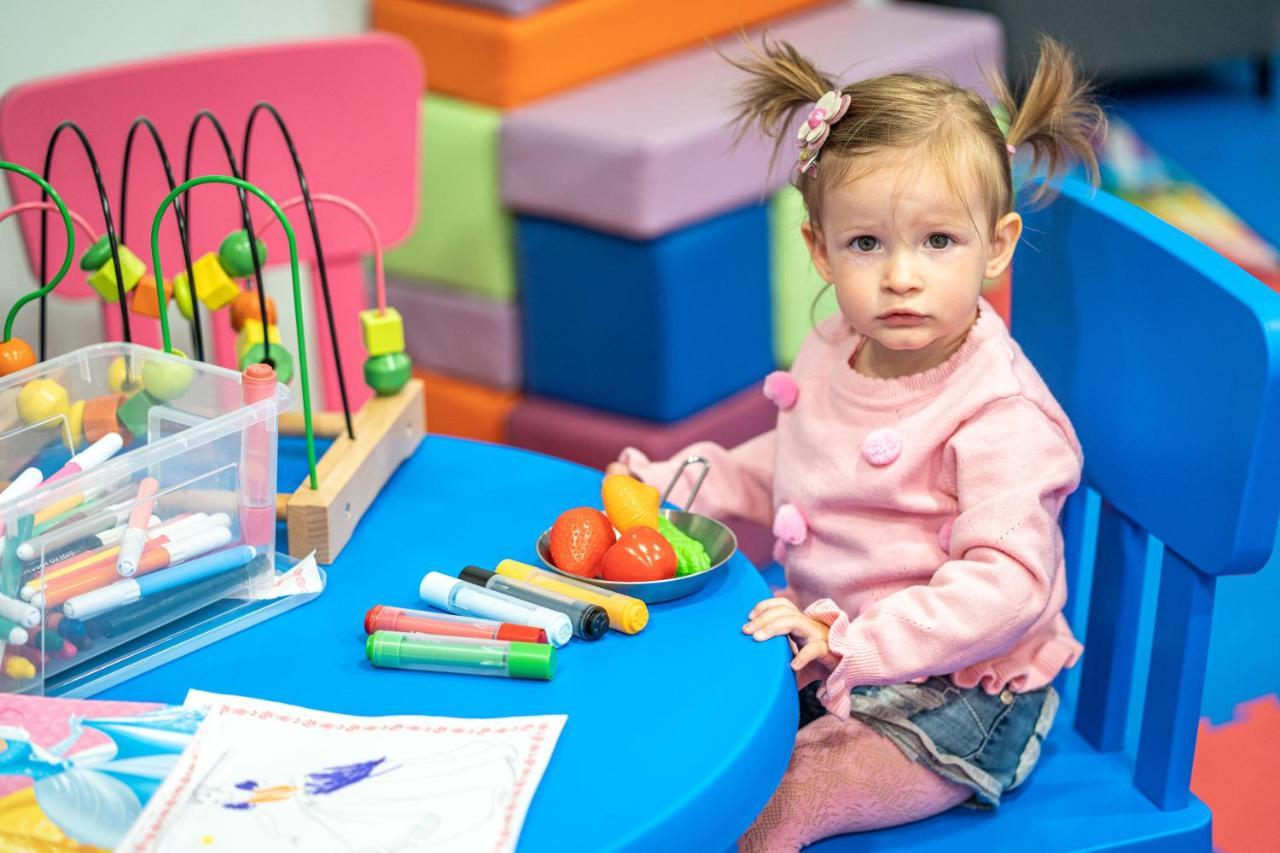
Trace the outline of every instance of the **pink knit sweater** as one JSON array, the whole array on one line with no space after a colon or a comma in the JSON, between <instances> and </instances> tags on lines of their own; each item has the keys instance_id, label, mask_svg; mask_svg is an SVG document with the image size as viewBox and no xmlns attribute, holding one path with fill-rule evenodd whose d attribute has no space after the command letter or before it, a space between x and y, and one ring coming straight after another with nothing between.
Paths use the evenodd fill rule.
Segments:
<instances>
[{"instance_id":1,"label":"pink knit sweater","mask_svg":"<svg viewBox=\"0 0 1280 853\"><path fill-rule=\"evenodd\" d=\"M1082 454L1069 420L992 308L983 301L979 318L959 350L945 363L927 372L889 380L864 376L849 365L862 340L837 314L807 338L788 376L775 374L765 387L780 409L777 428L729 451L712 443L696 443L668 462L652 462L632 447L619 457L643 480L664 487L679 461L692 453L708 457L712 467L694 509L714 517L737 516L772 525L785 547L786 597L830 627L829 646L840 662L825 677L821 698L832 714L848 716L848 693L855 686L901 683L946 674L959 686L1020 692L1040 688L1077 660L1081 649L1061 614L1066 595L1059 511L1081 478ZM696 472L692 465L670 498L683 506Z\"/></svg>"}]
</instances>

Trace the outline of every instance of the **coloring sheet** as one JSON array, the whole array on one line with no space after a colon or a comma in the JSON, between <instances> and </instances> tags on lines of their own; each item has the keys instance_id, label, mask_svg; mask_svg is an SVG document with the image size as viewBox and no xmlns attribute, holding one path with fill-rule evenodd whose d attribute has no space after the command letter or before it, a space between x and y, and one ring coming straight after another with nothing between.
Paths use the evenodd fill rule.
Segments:
<instances>
[{"instance_id":1,"label":"coloring sheet","mask_svg":"<svg viewBox=\"0 0 1280 853\"><path fill-rule=\"evenodd\" d=\"M126 851L243 851L259 849L323 851L514 851L526 812L566 719L562 716L473 719L412 716L362 717L319 712L277 703L191 690L185 706L205 711L205 721L193 742L118 849Z\"/></svg>"},{"instance_id":2,"label":"coloring sheet","mask_svg":"<svg viewBox=\"0 0 1280 853\"><path fill-rule=\"evenodd\" d=\"M142 703L0 695L0 851L109 850L119 843L194 736L201 721L198 709Z\"/></svg>"}]
</instances>

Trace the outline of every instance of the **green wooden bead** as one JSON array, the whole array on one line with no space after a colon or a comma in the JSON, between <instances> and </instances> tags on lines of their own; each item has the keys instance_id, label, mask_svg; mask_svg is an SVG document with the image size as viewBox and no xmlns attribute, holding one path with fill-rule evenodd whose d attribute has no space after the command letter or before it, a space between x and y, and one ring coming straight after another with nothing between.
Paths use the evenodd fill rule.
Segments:
<instances>
[{"instance_id":1,"label":"green wooden bead","mask_svg":"<svg viewBox=\"0 0 1280 853\"><path fill-rule=\"evenodd\" d=\"M244 278L254 274L254 262L249 250L249 239L246 231L242 229L229 233L220 245L218 255L219 262L229 275L235 278ZM261 239L254 240L260 266L265 266L267 257L266 246Z\"/></svg>"},{"instance_id":2,"label":"green wooden bead","mask_svg":"<svg viewBox=\"0 0 1280 853\"><path fill-rule=\"evenodd\" d=\"M364 374L367 385L379 396L390 396L398 393L411 378L412 370L411 359L403 352L398 352L369 357L364 364Z\"/></svg>"},{"instance_id":3,"label":"green wooden bead","mask_svg":"<svg viewBox=\"0 0 1280 853\"><path fill-rule=\"evenodd\" d=\"M87 272L95 272L111 259L111 252L109 236L104 234L83 254L80 260L80 268Z\"/></svg>"},{"instance_id":4,"label":"green wooden bead","mask_svg":"<svg viewBox=\"0 0 1280 853\"><path fill-rule=\"evenodd\" d=\"M167 359L151 358L143 366L141 371L143 386L146 392L156 399L166 401L179 397L189 388L195 378L195 369L188 363L171 361ZM175 349L173 354L185 359L185 353Z\"/></svg>"},{"instance_id":5,"label":"green wooden bead","mask_svg":"<svg viewBox=\"0 0 1280 853\"><path fill-rule=\"evenodd\" d=\"M140 439L146 437L148 432L148 413L151 408L161 402L144 390L140 390L135 393L124 403L117 410L116 414L119 422L127 428L133 436Z\"/></svg>"},{"instance_id":6,"label":"green wooden bead","mask_svg":"<svg viewBox=\"0 0 1280 853\"><path fill-rule=\"evenodd\" d=\"M279 344L272 343L270 349L270 357L269 362L276 371L278 382L287 383L292 379L294 369L293 359L289 351ZM252 364L264 362L265 349L263 343L254 343L244 350L239 361L239 366L242 371Z\"/></svg>"}]
</instances>

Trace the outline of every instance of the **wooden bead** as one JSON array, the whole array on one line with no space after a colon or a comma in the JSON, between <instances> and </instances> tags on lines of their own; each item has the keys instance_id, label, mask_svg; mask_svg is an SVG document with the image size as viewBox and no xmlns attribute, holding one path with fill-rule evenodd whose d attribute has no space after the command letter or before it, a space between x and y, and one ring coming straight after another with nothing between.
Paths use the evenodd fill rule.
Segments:
<instances>
[{"instance_id":1,"label":"wooden bead","mask_svg":"<svg viewBox=\"0 0 1280 853\"><path fill-rule=\"evenodd\" d=\"M246 290L237 295L231 304L230 311L232 327L236 332L240 332L246 320L251 318L261 323L261 314L258 293L253 290ZM267 312L267 323L273 325L277 323L277 312L274 300L267 296L266 300Z\"/></svg>"}]
</instances>

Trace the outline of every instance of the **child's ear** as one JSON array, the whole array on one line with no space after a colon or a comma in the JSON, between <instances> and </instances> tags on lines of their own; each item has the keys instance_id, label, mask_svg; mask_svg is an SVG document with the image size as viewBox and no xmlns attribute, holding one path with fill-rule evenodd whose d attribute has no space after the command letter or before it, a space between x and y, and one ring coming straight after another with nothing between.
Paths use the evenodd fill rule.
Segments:
<instances>
[{"instance_id":1,"label":"child's ear","mask_svg":"<svg viewBox=\"0 0 1280 853\"><path fill-rule=\"evenodd\" d=\"M1023 224L1020 214L1012 212L1002 217L995 225L991 245L991 253L985 269L984 278L995 279L1002 275L1010 263L1022 232Z\"/></svg>"},{"instance_id":2,"label":"child's ear","mask_svg":"<svg viewBox=\"0 0 1280 853\"><path fill-rule=\"evenodd\" d=\"M807 220L801 224L801 231L811 256L812 261L821 278L829 284L835 282L825 242L822 237L821 230L813 225L811 220Z\"/></svg>"}]
</instances>

